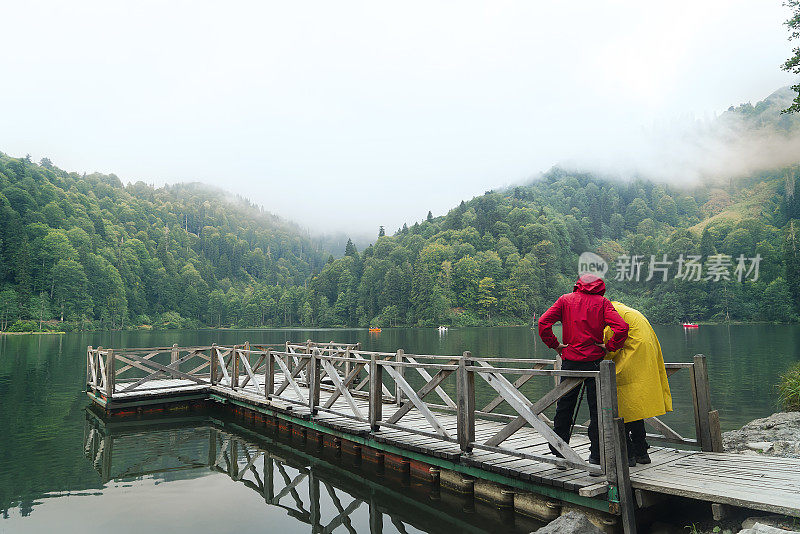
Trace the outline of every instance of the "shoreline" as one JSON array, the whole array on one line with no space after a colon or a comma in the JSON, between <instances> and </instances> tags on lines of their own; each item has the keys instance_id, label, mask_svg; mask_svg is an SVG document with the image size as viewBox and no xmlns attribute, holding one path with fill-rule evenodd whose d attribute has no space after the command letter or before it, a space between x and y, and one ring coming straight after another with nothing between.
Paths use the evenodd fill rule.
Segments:
<instances>
[{"instance_id":1,"label":"shoreline","mask_svg":"<svg viewBox=\"0 0 800 534\"><path fill-rule=\"evenodd\" d=\"M154 328L148 324L139 326L116 329L78 329L66 331L42 331L16 332L0 331L0 335L45 334L57 334L103 332L127 332L189 330L323 330L368 330L368 327L332 326L334 327L306 326L299 325L293 326L204 326L173 328ZM697 322L701 326L721 326L786 325L798 323L783 323L763 321L740 322L736 321L729 322ZM536 324L525 323L521 324L473 325L444 325L451 329L476 328L518 328L527 327L533 329L537 328ZM409 325L406 326L380 327L385 330L396 329L436 329L438 326L417 326ZM656 326L673 327L682 327L681 323L652 323Z\"/></svg>"},{"instance_id":2,"label":"shoreline","mask_svg":"<svg viewBox=\"0 0 800 534\"><path fill-rule=\"evenodd\" d=\"M33 334L37 335L50 334L55 334L59 335L66 334L69 332L63 331L47 331L25 332L6 332L0 331L0 335L29 335ZM88 331L74 331L77 332L90 332Z\"/></svg>"}]
</instances>

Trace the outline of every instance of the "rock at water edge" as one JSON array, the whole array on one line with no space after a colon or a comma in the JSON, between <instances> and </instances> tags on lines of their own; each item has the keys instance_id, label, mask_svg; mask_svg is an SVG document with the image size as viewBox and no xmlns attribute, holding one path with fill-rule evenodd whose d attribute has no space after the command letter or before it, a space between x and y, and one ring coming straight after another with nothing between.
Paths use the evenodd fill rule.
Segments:
<instances>
[{"instance_id":1,"label":"rock at water edge","mask_svg":"<svg viewBox=\"0 0 800 534\"><path fill-rule=\"evenodd\" d=\"M589 521L586 516L576 511L571 511L554 520L536 531L532 534L603 534L603 531Z\"/></svg>"}]
</instances>

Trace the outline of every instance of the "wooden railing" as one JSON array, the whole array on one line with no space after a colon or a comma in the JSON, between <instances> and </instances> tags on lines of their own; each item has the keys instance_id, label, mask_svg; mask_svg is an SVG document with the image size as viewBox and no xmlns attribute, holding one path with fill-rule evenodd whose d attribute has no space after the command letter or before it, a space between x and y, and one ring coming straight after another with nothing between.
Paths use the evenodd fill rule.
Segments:
<instances>
[{"instance_id":1,"label":"wooden railing","mask_svg":"<svg viewBox=\"0 0 800 534\"><path fill-rule=\"evenodd\" d=\"M87 347L87 389L108 399L123 393L139 392L170 387L162 381L166 378L182 381L184 384L170 384L174 387L178 386L195 385L206 386L210 384L209 375L212 347L192 347L184 348L175 345L171 347L116 349L108 349Z\"/></svg>"},{"instance_id":2,"label":"wooden railing","mask_svg":"<svg viewBox=\"0 0 800 534\"><path fill-rule=\"evenodd\" d=\"M459 356L406 354L402 349L395 352L365 351L357 344L307 342L276 345L252 345L150 348L117 350L87 348L87 387L111 400L120 394L165 388L164 378L177 381L173 387L197 385L251 394L257 397L306 407L312 418L321 412L362 423L375 433L385 427L457 444L463 455L478 449L578 469L603 477L611 486L630 489L624 423L618 415L615 367L611 360L601 362L600 371L567 371L557 368L556 360L476 357L467 351ZM589 465L572 446L557 435L544 411L590 378L597 381L601 466ZM711 408L705 357L698 354L691 363L666 363L668 377L687 369L692 391L696 437L685 438L658 418L645 420L658 434L648 434L648 438L713 451L722 450L718 413ZM546 453L525 452L507 444L524 427L532 427L562 458ZM481 407L476 406L476 384L485 391L494 391L493 399ZM530 399L529 380L544 381L546 392ZM487 425L476 433L476 421L504 422L502 427ZM384 406L396 406L385 415ZM453 415L457 425L453 432Z\"/></svg>"}]
</instances>

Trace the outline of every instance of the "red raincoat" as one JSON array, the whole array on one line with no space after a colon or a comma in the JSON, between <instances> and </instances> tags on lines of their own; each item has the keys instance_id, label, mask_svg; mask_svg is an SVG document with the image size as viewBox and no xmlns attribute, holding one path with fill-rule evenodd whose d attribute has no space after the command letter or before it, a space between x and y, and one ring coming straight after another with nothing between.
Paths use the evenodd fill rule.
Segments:
<instances>
[{"instance_id":1,"label":"red raincoat","mask_svg":"<svg viewBox=\"0 0 800 534\"><path fill-rule=\"evenodd\" d=\"M552 327L556 322L561 321L563 328L562 342L567 345L561 355L563 359L577 361L595 361L604 358L605 352L595 343L603 343L603 330L607 325L614 332L613 336L606 344L608 351L615 351L622 347L628 333L628 326L614 308L609 300L604 297L605 285L603 279L590 274L584 274L579 278L574 287L573 293L562 295L540 318L538 322L539 335L547 346L554 349L558 347L559 342L552 331Z\"/></svg>"}]
</instances>

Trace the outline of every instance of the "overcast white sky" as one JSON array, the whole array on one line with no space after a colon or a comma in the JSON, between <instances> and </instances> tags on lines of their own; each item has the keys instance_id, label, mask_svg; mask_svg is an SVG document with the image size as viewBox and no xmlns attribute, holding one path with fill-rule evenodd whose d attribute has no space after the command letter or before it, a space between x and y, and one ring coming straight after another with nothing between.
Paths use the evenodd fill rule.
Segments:
<instances>
[{"instance_id":1,"label":"overcast white sky","mask_svg":"<svg viewBox=\"0 0 800 534\"><path fill-rule=\"evenodd\" d=\"M200 181L224 187L314 229L374 234L381 223L390 231L431 211L437 215L485 190L523 180L560 161L598 158L626 160L642 132L694 118L712 117L732 104L758 100L793 80L778 68L792 49L783 22L789 14L779 0L676 0L665 2L574 0L569 3L536 1L270 2L159 2L10 2L0 11L0 151L16 156L48 157L65 170L114 172L124 181L169 182Z\"/></svg>"}]
</instances>

